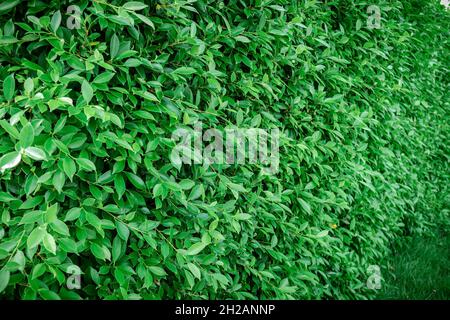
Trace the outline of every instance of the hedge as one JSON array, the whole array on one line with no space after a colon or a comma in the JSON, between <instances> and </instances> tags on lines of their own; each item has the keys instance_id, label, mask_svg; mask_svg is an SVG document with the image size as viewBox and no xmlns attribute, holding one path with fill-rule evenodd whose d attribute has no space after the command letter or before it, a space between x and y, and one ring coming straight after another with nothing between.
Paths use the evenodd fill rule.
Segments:
<instances>
[{"instance_id":1,"label":"hedge","mask_svg":"<svg viewBox=\"0 0 450 320\"><path fill-rule=\"evenodd\" d=\"M0 3L0 283L0 298L14 299L368 299L377 294L367 283L373 265L384 268L381 261L391 253L391 245L406 235L428 233L437 227L450 231L448 199L449 172L449 15L437 0L381 1L191 0L128 2L119 0L37 1L6 0ZM280 129L279 168L275 174L263 174L264 163L175 165L169 158L175 144L170 135L178 128L192 129L200 121L205 129L256 128L265 130ZM368 6L377 5L381 18L379 29L369 26Z\"/></svg>"}]
</instances>

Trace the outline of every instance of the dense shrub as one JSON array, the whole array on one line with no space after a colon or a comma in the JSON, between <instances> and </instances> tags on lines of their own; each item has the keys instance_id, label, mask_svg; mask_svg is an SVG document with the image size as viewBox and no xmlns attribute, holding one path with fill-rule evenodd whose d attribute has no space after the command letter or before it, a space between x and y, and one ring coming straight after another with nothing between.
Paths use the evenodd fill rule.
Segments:
<instances>
[{"instance_id":1,"label":"dense shrub","mask_svg":"<svg viewBox=\"0 0 450 320\"><path fill-rule=\"evenodd\" d=\"M437 1L335 1L203 0L145 1L146 5L118 0L40 1L5 0L0 5L0 145L0 295L7 298L41 299L74 298L102 299L199 298L269 299L370 298L374 292L366 287L369 265L377 265L390 251L390 244L403 235L424 233L439 225L448 231L449 133L448 113L449 15ZM278 174L261 175L262 164L210 165L173 165L169 156L174 144L170 135L179 126L192 128L199 119L205 128L280 128L280 165ZM379 29L367 28L368 5L379 5L382 21ZM80 28L76 28L77 20L66 13L71 4L81 8ZM81 273L81 289L67 289L78 269Z\"/></svg>"}]
</instances>

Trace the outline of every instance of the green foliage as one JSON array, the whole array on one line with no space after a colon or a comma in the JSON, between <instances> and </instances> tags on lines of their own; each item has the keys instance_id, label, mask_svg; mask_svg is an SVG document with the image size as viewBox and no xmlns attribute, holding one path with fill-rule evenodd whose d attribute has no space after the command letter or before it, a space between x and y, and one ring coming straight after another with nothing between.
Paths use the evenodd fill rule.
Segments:
<instances>
[{"instance_id":1,"label":"green foliage","mask_svg":"<svg viewBox=\"0 0 450 320\"><path fill-rule=\"evenodd\" d=\"M366 1L210 0L136 1L4 1L0 3L0 229L0 296L8 298L37 299L151 299L158 298L309 299L324 298L347 299L375 297L375 293L366 287L368 265L377 264L390 253L390 244L401 235L426 233L439 223L448 231L449 131L448 115L449 17L437 1L376 1L382 12L381 29L367 29ZM262 164L174 166L169 160L173 144L171 133L180 125L191 128L200 119L206 128L280 128L280 171L273 175L261 175ZM80 270L81 288L67 288L76 270ZM76 4L81 10L80 20L66 14L68 6Z\"/></svg>"},{"instance_id":2,"label":"green foliage","mask_svg":"<svg viewBox=\"0 0 450 320\"><path fill-rule=\"evenodd\" d=\"M397 245L395 249L395 254L387 259L387 268L383 273L385 282L381 291L377 298L382 299L386 299L441 300L450 300L450 237L448 232L437 231L434 237L429 236L421 237L415 236Z\"/></svg>"}]
</instances>

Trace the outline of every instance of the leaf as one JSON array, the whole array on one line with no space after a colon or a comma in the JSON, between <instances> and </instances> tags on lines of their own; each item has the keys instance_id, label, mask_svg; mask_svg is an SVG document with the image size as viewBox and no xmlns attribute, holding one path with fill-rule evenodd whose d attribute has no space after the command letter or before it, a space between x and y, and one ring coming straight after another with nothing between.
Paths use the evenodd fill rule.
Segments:
<instances>
[{"instance_id":1,"label":"leaf","mask_svg":"<svg viewBox=\"0 0 450 320\"><path fill-rule=\"evenodd\" d=\"M93 83L101 84L103 83L107 83L114 77L115 73L111 72L107 71L109 72L104 72L98 75L93 81Z\"/></svg>"},{"instance_id":2,"label":"leaf","mask_svg":"<svg viewBox=\"0 0 450 320\"><path fill-rule=\"evenodd\" d=\"M201 272L199 268L195 265L192 263L188 263L187 266L191 272L196 278L200 280L201 278Z\"/></svg>"},{"instance_id":3,"label":"leaf","mask_svg":"<svg viewBox=\"0 0 450 320\"><path fill-rule=\"evenodd\" d=\"M141 2L133 1L132 1L124 4L123 7L124 9L129 10L136 11L141 10L149 6Z\"/></svg>"},{"instance_id":4,"label":"leaf","mask_svg":"<svg viewBox=\"0 0 450 320\"><path fill-rule=\"evenodd\" d=\"M300 198L297 198L297 199L299 202L301 206L306 212L306 213L311 214L312 214L312 211L310 206L307 202Z\"/></svg>"},{"instance_id":5,"label":"leaf","mask_svg":"<svg viewBox=\"0 0 450 320\"><path fill-rule=\"evenodd\" d=\"M89 103L93 97L93 94L94 92L90 84L85 80L83 80L81 88L83 98L86 103L89 104Z\"/></svg>"},{"instance_id":6,"label":"leaf","mask_svg":"<svg viewBox=\"0 0 450 320\"><path fill-rule=\"evenodd\" d=\"M8 193L0 191L0 202L4 202L5 203L17 200L15 197Z\"/></svg>"},{"instance_id":7,"label":"leaf","mask_svg":"<svg viewBox=\"0 0 450 320\"><path fill-rule=\"evenodd\" d=\"M113 60L117 55L119 51L120 42L119 39L116 34L113 34L110 41L110 55Z\"/></svg>"},{"instance_id":8,"label":"leaf","mask_svg":"<svg viewBox=\"0 0 450 320\"><path fill-rule=\"evenodd\" d=\"M56 221L57 219L58 208L58 204L57 203L47 208L46 213L45 211L44 219L46 223L51 223Z\"/></svg>"},{"instance_id":9,"label":"leaf","mask_svg":"<svg viewBox=\"0 0 450 320\"><path fill-rule=\"evenodd\" d=\"M63 188L65 184L65 179L66 179L64 174L62 171L58 170L53 176L53 180L52 181L53 185L59 194L60 193L61 193Z\"/></svg>"},{"instance_id":10,"label":"leaf","mask_svg":"<svg viewBox=\"0 0 450 320\"><path fill-rule=\"evenodd\" d=\"M0 158L0 173L2 173L9 169L11 169L15 167L20 163L21 159L21 154L18 152L11 152L7 154Z\"/></svg>"},{"instance_id":11,"label":"leaf","mask_svg":"<svg viewBox=\"0 0 450 320\"><path fill-rule=\"evenodd\" d=\"M126 190L126 186L125 181L122 175L121 174L117 174L114 178L114 185L116 189L117 195L118 193L118 198L121 199Z\"/></svg>"},{"instance_id":12,"label":"leaf","mask_svg":"<svg viewBox=\"0 0 450 320\"><path fill-rule=\"evenodd\" d=\"M112 258L114 263L117 262L121 254L122 250L122 242L120 238L121 237L116 236L113 241L112 250Z\"/></svg>"},{"instance_id":13,"label":"leaf","mask_svg":"<svg viewBox=\"0 0 450 320\"><path fill-rule=\"evenodd\" d=\"M56 254L56 243L52 235L46 233L43 240L44 247L49 251L54 254Z\"/></svg>"},{"instance_id":14,"label":"leaf","mask_svg":"<svg viewBox=\"0 0 450 320\"><path fill-rule=\"evenodd\" d=\"M239 213L235 215L234 214L234 218L237 220L250 220L252 217L252 215L244 213Z\"/></svg>"},{"instance_id":15,"label":"leaf","mask_svg":"<svg viewBox=\"0 0 450 320\"><path fill-rule=\"evenodd\" d=\"M117 221L116 222L116 226L118 234L122 240L123 239L126 242L128 240L130 233L130 231L128 227L124 223Z\"/></svg>"},{"instance_id":16,"label":"leaf","mask_svg":"<svg viewBox=\"0 0 450 320\"><path fill-rule=\"evenodd\" d=\"M85 216L88 223L89 223L97 229L102 229L102 226L101 219L95 215L95 214L88 211L87 211Z\"/></svg>"},{"instance_id":17,"label":"leaf","mask_svg":"<svg viewBox=\"0 0 450 320\"><path fill-rule=\"evenodd\" d=\"M5 0L7 1L2 1L0 4L0 12L4 12L9 10L13 8L18 5L21 1L22 0ZM0 291L1 293L1 289Z\"/></svg>"},{"instance_id":18,"label":"leaf","mask_svg":"<svg viewBox=\"0 0 450 320\"><path fill-rule=\"evenodd\" d=\"M154 274L160 277L162 277L168 274L164 271L164 269L163 268L156 266L149 266L148 269Z\"/></svg>"},{"instance_id":19,"label":"leaf","mask_svg":"<svg viewBox=\"0 0 450 320\"><path fill-rule=\"evenodd\" d=\"M186 254L189 255L196 255L202 251L207 245L201 242L193 244L188 250L187 248Z\"/></svg>"},{"instance_id":20,"label":"leaf","mask_svg":"<svg viewBox=\"0 0 450 320\"><path fill-rule=\"evenodd\" d=\"M20 135L17 129L6 121L2 119L0 121L0 126L13 138L18 140Z\"/></svg>"},{"instance_id":21,"label":"leaf","mask_svg":"<svg viewBox=\"0 0 450 320\"><path fill-rule=\"evenodd\" d=\"M75 161L68 157L64 157L62 160L63 164L63 169L65 173L70 180L73 181L73 177L75 174L77 169L76 166Z\"/></svg>"},{"instance_id":22,"label":"leaf","mask_svg":"<svg viewBox=\"0 0 450 320\"><path fill-rule=\"evenodd\" d=\"M57 221L53 221L50 225L54 231L55 230L58 233L65 236L70 236L70 233L68 228L66 224L60 220L55 220Z\"/></svg>"},{"instance_id":23,"label":"leaf","mask_svg":"<svg viewBox=\"0 0 450 320\"><path fill-rule=\"evenodd\" d=\"M10 278L10 272L4 269L3 269L1 270L0 271L0 293L2 293L6 288L9 282Z\"/></svg>"},{"instance_id":24,"label":"leaf","mask_svg":"<svg viewBox=\"0 0 450 320\"><path fill-rule=\"evenodd\" d=\"M38 226L31 232L27 239L27 246L29 249L33 248L37 246L42 242L44 238L47 233L44 227L40 226Z\"/></svg>"},{"instance_id":25,"label":"leaf","mask_svg":"<svg viewBox=\"0 0 450 320\"><path fill-rule=\"evenodd\" d=\"M196 69L195 69L191 67L179 67L181 68L177 68L173 73L181 75L189 75L193 74L197 72Z\"/></svg>"},{"instance_id":26,"label":"leaf","mask_svg":"<svg viewBox=\"0 0 450 320\"><path fill-rule=\"evenodd\" d=\"M75 207L77 208L71 208L67 213L65 217L64 221L72 221L78 219L81 214L81 208Z\"/></svg>"},{"instance_id":27,"label":"leaf","mask_svg":"<svg viewBox=\"0 0 450 320\"><path fill-rule=\"evenodd\" d=\"M327 236L329 232L328 230L324 230L320 232L316 235L316 238L321 238Z\"/></svg>"},{"instance_id":28,"label":"leaf","mask_svg":"<svg viewBox=\"0 0 450 320\"><path fill-rule=\"evenodd\" d=\"M246 43L250 43L251 42L250 39L244 36L238 35L240 36L236 36L235 39L236 40L240 42Z\"/></svg>"},{"instance_id":29,"label":"leaf","mask_svg":"<svg viewBox=\"0 0 450 320\"><path fill-rule=\"evenodd\" d=\"M3 82L3 94L6 100L12 100L13 96L14 98L15 88L15 83L14 74L11 74L5 78Z\"/></svg>"},{"instance_id":30,"label":"leaf","mask_svg":"<svg viewBox=\"0 0 450 320\"><path fill-rule=\"evenodd\" d=\"M25 154L26 155L32 159L38 161L47 161L47 157L44 151L41 149L37 147L29 147L24 150Z\"/></svg>"},{"instance_id":31,"label":"leaf","mask_svg":"<svg viewBox=\"0 0 450 320\"><path fill-rule=\"evenodd\" d=\"M33 267L32 273L32 277L31 277L33 280L38 278L46 272L46 265L43 263L39 263Z\"/></svg>"},{"instance_id":32,"label":"leaf","mask_svg":"<svg viewBox=\"0 0 450 320\"><path fill-rule=\"evenodd\" d=\"M91 251L95 257L99 259L104 261L107 260L111 260L111 256L110 252L105 246L101 246L96 243L91 243L90 248Z\"/></svg>"},{"instance_id":33,"label":"leaf","mask_svg":"<svg viewBox=\"0 0 450 320\"><path fill-rule=\"evenodd\" d=\"M42 211L36 210L38 211L33 211L25 213L20 221L20 224L32 224L42 220L44 214L43 211Z\"/></svg>"},{"instance_id":34,"label":"leaf","mask_svg":"<svg viewBox=\"0 0 450 320\"><path fill-rule=\"evenodd\" d=\"M53 32L56 32L59 27L60 26L62 17L61 18L61 13L58 9L53 15L51 19L51 28Z\"/></svg>"},{"instance_id":35,"label":"leaf","mask_svg":"<svg viewBox=\"0 0 450 320\"><path fill-rule=\"evenodd\" d=\"M143 15L135 13L136 16L143 22L154 29L155 29L155 27L153 23L150 19Z\"/></svg>"},{"instance_id":36,"label":"leaf","mask_svg":"<svg viewBox=\"0 0 450 320\"><path fill-rule=\"evenodd\" d=\"M126 173L127 176L129 181L137 188L141 190L144 190L145 188L145 184L143 180L138 176L132 173Z\"/></svg>"},{"instance_id":37,"label":"leaf","mask_svg":"<svg viewBox=\"0 0 450 320\"><path fill-rule=\"evenodd\" d=\"M184 190L188 190L193 189L191 188L195 185L194 181L187 179L185 179L179 182L180 187Z\"/></svg>"},{"instance_id":38,"label":"leaf","mask_svg":"<svg viewBox=\"0 0 450 320\"><path fill-rule=\"evenodd\" d=\"M34 140L34 130L32 125L30 124L32 123L27 123L22 129L20 132L19 139L20 143L23 148L26 148L32 145Z\"/></svg>"},{"instance_id":39,"label":"leaf","mask_svg":"<svg viewBox=\"0 0 450 320\"><path fill-rule=\"evenodd\" d=\"M76 161L80 168L81 169L87 172L96 171L96 167L94 163L88 159L82 158L77 158Z\"/></svg>"},{"instance_id":40,"label":"leaf","mask_svg":"<svg viewBox=\"0 0 450 320\"><path fill-rule=\"evenodd\" d=\"M203 185L199 184L201 185L196 185L192 190L189 196L189 200L195 200L199 198L204 192L204 189Z\"/></svg>"}]
</instances>

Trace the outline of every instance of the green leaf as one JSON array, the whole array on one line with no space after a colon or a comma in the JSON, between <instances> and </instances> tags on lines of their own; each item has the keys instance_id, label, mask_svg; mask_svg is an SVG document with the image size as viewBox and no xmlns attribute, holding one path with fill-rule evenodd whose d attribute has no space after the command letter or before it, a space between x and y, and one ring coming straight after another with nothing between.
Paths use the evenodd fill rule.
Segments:
<instances>
[{"instance_id":1,"label":"green leaf","mask_svg":"<svg viewBox=\"0 0 450 320\"><path fill-rule=\"evenodd\" d=\"M73 181L73 176L75 175L77 168L75 162L75 161L68 157L64 157L62 160L63 164L63 169L65 173L70 180L71 181Z\"/></svg>"},{"instance_id":2,"label":"green leaf","mask_svg":"<svg viewBox=\"0 0 450 320\"><path fill-rule=\"evenodd\" d=\"M327 236L329 232L328 230L324 230L320 232L316 235L316 238L321 238Z\"/></svg>"},{"instance_id":3,"label":"green leaf","mask_svg":"<svg viewBox=\"0 0 450 320\"><path fill-rule=\"evenodd\" d=\"M141 190L144 190L145 188L145 184L143 180L138 176L132 173L126 173L127 176L129 181L137 188Z\"/></svg>"},{"instance_id":4,"label":"green leaf","mask_svg":"<svg viewBox=\"0 0 450 320\"><path fill-rule=\"evenodd\" d=\"M251 42L250 39L244 36L238 35L240 36L236 36L235 39L236 40L240 42L246 43L250 43Z\"/></svg>"},{"instance_id":5,"label":"green leaf","mask_svg":"<svg viewBox=\"0 0 450 320\"><path fill-rule=\"evenodd\" d=\"M20 133L19 139L20 143L23 148L26 148L32 145L34 140L34 130L32 125L30 124L32 123L27 123L22 129Z\"/></svg>"},{"instance_id":6,"label":"green leaf","mask_svg":"<svg viewBox=\"0 0 450 320\"><path fill-rule=\"evenodd\" d=\"M58 170L53 176L53 180L52 181L54 186L58 193L61 193L63 188L65 184L65 180L66 180L64 173L62 171Z\"/></svg>"},{"instance_id":7,"label":"green leaf","mask_svg":"<svg viewBox=\"0 0 450 320\"><path fill-rule=\"evenodd\" d=\"M177 68L174 72L175 74L184 75L189 75L193 74L197 72L196 69L195 69L191 67L179 67L181 68Z\"/></svg>"},{"instance_id":8,"label":"green leaf","mask_svg":"<svg viewBox=\"0 0 450 320\"><path fill-rule=\"evenodd\" d=\"M196 278L200 280L201 278L201 272L199 268L195 265L192 263L188 263L187 266L191 272Z\"/></svg>"},{"instance_id":9,"label":"green leaf","mask_svg":"<svg viewBox=\"0 0 450 320\"><path fill-rule=\"evenodd\" d=\"M234 218L237 220L250 220L252 217L252 215L244 213L239 213L235 215L234 214Z\"/></svg>"},{"instance_id":10,"label":"green leaf","mask_svg":"<svg viewBox=\"0 0 450 320\"><path fill-rule=\"evenodd\" d=\"M132 1L124 4L123 7L124 9L129 10L136 11L141 10L149 6L141 2L133 1Z\"/></svg>"},{"instance_id":11,"label":"green leaf","mask_svg":"<svg viewBox=\"0 0 450 320\"><path fill-rule=\"evenodd\" d=\"M122 175L120 174L116 174L114 178L114 185L116 189L117 195L118 193L118 198L121 199L126 190L126 186L125 181Z\"/></svg>"},{"instance_id":12,"label":"green leaf","mask_svg":"<svg viewBox=\"0 0 450 320\"><path fill-rule=\"evenodd\" d=\"M164 271L164 269L163 268L156 266L149 266L148 268L151 272L157 276L162 277L168 274Z\"/></svg>"},{"instance_id":13,"label":"green leaf","mask_svg":"<svg viewBox=\"0 0 450 320\"><path fill-rule=\"evenodd\" d=\"M10 278L10 272L4 269L3 269L1 270L0 271L0 293L2 293L6 288L9 282Z\"/></svg>"},{"instance_id":14,"label":"green leaf","mask_svg":"<svg viewBox=\"0 0 450 320\"><path fill-rule=\"evenodd\" d=\"M77 219L78 219L81 214L81 208L75 207L77 208L71 208L67 213L65 217L64 221L73 221Z\"/></svg>"},{"instance_id":15,"label":"green leaf","mask_svg":"<svg viewBox=\"0 0 450 320\"><path fill-rule=\"evenodd\" d=\"M33 248L37 246L42 242L44 238L47 233L44 227L42 226L38 226L40 227L36 227L30 234L27 239L27 247L29 248Z\"/></svg>"},{"instance_id":16,"label":"green leaf","mask_svg":"<svg viewBox=\"0 0 450 320\"><path fill-rule=\"evenodd\" d=\"M121 254L122 250L122 242L119 236L116 236L113 241L112 250L112 258L114 263L117 262Z\"/></svg>"},{"instance_id":17,"label":"green leaf","mask_svg":"<svg viewBox=\"0 0 450 320\"><path fill-rule=\"evenodd\" d=\"M186 254L189 255L196 255L202 251L207 245L201 242L193 244L188 250L187 248Z\"/></svg>"},{"instance_id":18,"label":"green leaf","mask_svg":"<svg viewBox=\"0 0 450 320\"><path fill-rule=\"evenodd\" d=\"M44 221L47 223L51 223L56 221L57 219L58 208L58 204L57 203L53 205L47 208L47 209L44 216Z\"/></svg>"},{"instance_id":19,"label":"green leaf","mask_svg":"<svg viewBox=\"0 0 450 320\"><path fill-rule=\"evenodd\" d=\"M91 251L95 257L99 259L104 261L107 260L111 260L111 255L109 249L102 245L103 246L101 246L96 243L91 243L90 248Z\"/></svg>"},{"instance_id":20,"label":"green leaf","mask_svg":"<svg viewBox=\"0 0 450 320\"><path fill-rule=\"evenodd\" d=\"M153 23L150 19L143 15L135 13L136 16L143 22L152 28L155 29L155 27Z\"/></svg>"},{"instance_id":21,"label":"green leaf","mask_svg":"<svg viewBox=\"0 0 450 320\"><path fill-rule=\"evenodd\" d=\"M1 119L0 122L0 126L13 138L18 140L20 136L20 135L17 129L13 126L3 119Z\"/></svg>"},{"instance_id":22,"label":"green leaf","mask_svg":"<svg viewBox=\"0 0 450 320\"><path fill-rule=\"evenodd\" d=\"M120 43L119 39L116 34L113 34L112 38L111 36L110 47L110 54L112 59L114 59L117 55L119 51Z\"/></svg>"},{"instance_id":23,"label":"green leaf","mask_svg":"<svg viewBox=\"0 0 450 320\"><path fill-rule=\"evenodd\" d=\"M18 5L21 1L22 0L5 0L7 1L2 1L0 4L0 12L5 12L13 8Z\"/></svg>"},{"instance_id":24,"label":"green leaf","mask_svg":"<svg viewBox=\"0 0 450 320\"><path fill-rule=\"evenodd\" d=\"M20 221L20 224L32 224L42 220L44 213L43 211L33 211L25 213Z\"/></svg>"},{"instance_id":25,"label":"green leaf","mask_svg":"<svg viewBox=\"0 0 450 320\"><path fill-rule=\"evenodd\" d=\"M85 80L83 80L81 88L83 98L86 103L89 104L89 103L93 97L94 92L90 84Z\"/></svg>"},{"instance_id":26,"label":"green leaf","mask_svg":"<svg viewBox=\"0 0 450 320\"><path fill-rule=\"evenodd\" d=\"M15 167L20 163L21 159L21 154L18 152L11 152L7 154L0 158L0 173L4 173L6 170L11 169Z\"/></svg>"},{"instance_id":27,"label":"green leaf","mask_svg":"<svg viewBox=\"0 0 450 320\"><path fill-rule=\"evenodd\" d=\"M33 280L38 278L46 272L46 265L43 263L39 263L33 267L32 274L32 278Z\"/></svg>"},{"instance_id":28,"label":"green leaf","mask_svg":"<svg viewBox=\"0 0 450 320\"><path fill-rule=\"evenodd\" d=\"M204 192L204 189L203 185L199 184L201 185L196 185L192 190L189 196L189 200L195 200L199 198Z\"/></svg>"},{"instance_id":29,"label":"green leaf","mask_svg":"<svg viewBox=\"0 0 450 320\"><path fill-rule=\"evenodd\" d=\"M6 100L12 100L14 96L15 90L15 83L14 74L11 74L5 78L3 82L3 94Z\"/></svg>"},{"instance_id":30,"label":"green leaf","mask_svg":"<svg viewBox=\"0 0 450 320\"><path fill-rule=\"evenodd\" d=\"M43 240L44 247L49 251L54 254L56 254L56 244L55 240L52 235L51 235L47 233L44 237Z\"/></svg>"},{"instance_id":31,"label":"green leaf","mask_svg":"<svg viewBox=\"0 0 450 320\"><path fill-rule=\"evenodd\" d=\"M300 198L297 198L297 199L299 202L301 206L306 212L306 213L311 214L312 214L312 211L310 206L307 202Z\"/></svg>"},{"instance_id":32,"label":"green leaf","mask_svg":"<svg viewBox=\"0 0 450 320\"><path fill-rule=\"evenodd\" d=\"M0 191L0 202L4 202L5 203L17 200L15 197L8 193Z\"/></svg>"},{"instance_id":33,"label":"green leaf","mask_svg":"<svg viewBox=\"0 0 450 320\"><path fill-rule=\"evenodd\" d=\"M88 223L89 223L97 229L102 229L102 226L101 219L95 215L95 214L88 211L87 211L85 216Z\"/></svg>"},{"instance_id":34,"label":"green leaf","mask_svg":"<svg viewBox=\"0 0 450 320\"><path fill-rule=\"evenodd\" d=\"M116 222L116 226L118 234L125 242L128 240L130 233L130 231L128 227L124 223L117 221Z\"/></svg>"},{"instance_id":35,"label":"green leaf","mask_svg":"<svg viewBox=\"0 0 450 320\"><path fill-rule=\"evenodd\" d=\"M53 32L56 32L59 27L60 26L62 17L61 18L61 13L58 9L53 15L51 19L51 28Z\"/></svg>"},{"instance_id":36,"label":"green leaf","mask_svg":"<svg viewBox=\"0 0 450 320\"><path fill-rule=\"evenodd\" d=\"M88 159L82 158L77 158L76 161L80 168L85 171L89 172L94 171L96 171L96 167L94 163Z\"/></svg>"},{"instance_id":37,"label":"green leaf","mask_svg":"<svg viewBox=\"0 0 450 320\"><path fill-rule=\"evenodd\" d=\"M109 72L104 72L98 75L93 81L93 83L101 84L103 83L107 83L114 77L115 73L111 72L107 71Z\"/></svg>"},{"instance_id":38,"label":"green leaf","mask_svg":"<svg viewBox=\"0 0 450 320\"><path fill-rule=\"evenodd\" d=\"M29 147L24 150L25 154L26 155L32 159L38 161L47 161L47 157L44 151L41 149L37 147Z\"/></svg>"}]
</instances>

